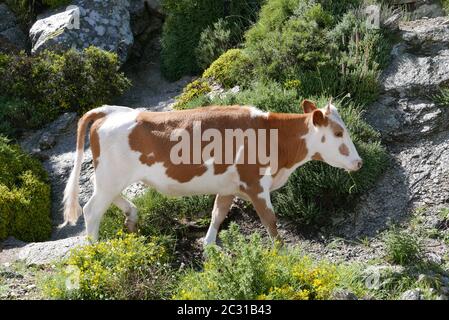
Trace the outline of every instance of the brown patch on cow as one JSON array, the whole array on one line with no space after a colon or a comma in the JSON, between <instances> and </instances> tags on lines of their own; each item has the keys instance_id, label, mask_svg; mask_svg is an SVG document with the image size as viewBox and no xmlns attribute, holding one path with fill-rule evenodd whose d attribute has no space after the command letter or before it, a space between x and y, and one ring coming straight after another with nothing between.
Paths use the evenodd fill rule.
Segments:
<instances>
[{"instance_id":1,"label":"brown patch on cow","mask_svg":"<svg viewBox=\"0 0 449 320\"><path fill-rule=\"evenodd\" d=\"M321 141L323 143L325 143L326 139L324 135L323 134Z\"/></svg>"},{"instance_id":2,"label":"brown patch on cow","mask_svg":"<svg viewBox=\"0 0 449 320\"><path fill-rule=\"evenodd\" d=\"M86 131L87 126L92 122L96 122L104 118L107 114L100 112L89 112L82 116L78 122L77 135L77 150L84 150L85 139ZM100 154L99 143L98 135L93 137L94 142L91 141L91 148L95 148L95 155L93 149L92 151L94 158L94 165L95 167L98 163L95 162L98 158ZM91 139L92 141L92 134Z\"/></svg>"},{"instance_id":3,"label":"brown patch on cow","mask_svg":"<svg viewBox=\"0 0 449 320\"><path fill-rule=\"evenodd\" d=\"M92 125L90 131L90 143L92 154L94 168L98 168L98 162L100 155L100 144L98 131L99 129L106 119L107 118L100 118L95 121Z\"/></svg>"},{"instance_id":4,"label":"brown patch on cow","mask_svg":"<svg viewBox=\"0 0 449 320\"><path fill-rule=\"evenodd\" d=\"M312 160L320 161L324 161L324 160L321 155L321 154L317 152L318 153L316 153L312 156Z\"/></svg>"},{"instance_id":5,"label":"brown patch on cow","mask_svg":"<svg viewBox=\"0 0 449 320\"><path fill-rule=\"evenodd\" d=\"M224 141L224 129L240 129L244 131L248 129L277 129L278 133L278 152L279 160L278 169L292 167L306 157L308 152L305 141L301 137L308 133L308 124L311 115L293 114L282 114L270 113L268 117L251 117L250 109L239 106L219 107L213 106L198 109L172 112L141 112L137 117L135 126L129 136L129 142L131 149L140 153L139 162L150 166L158 162L162 163L167 170L166 174L179 182L184 183L205 173L208 168L203 164L185 164L175 165L170 162L170 150L179 142L170 140L170 133L177 129L184 129L188 131L192 140L193 121L201 121L202 132L211 128L219 130ZM263 165L259 163L253 164L244 163L235 165L241 181L248 187L241 191L252 196L259 194L262 190L259 183L261 176L259 170ZM226 164L214 163L214 174L223 174L233 164ZM247 141L245 138L245 159L248 159ZM209 142L202 142L202 150ZM269 146L269 134L267 134L267 146ZM238 147L234 145L234 157ZM222 153L224 157L224 143Z\"/></svg>"},{"instance_id":6,"label":"brown patch on cow","mask_svg":"<svg viewBox=\"0 0 449 320\"><path fill-rule=\"evenodd\" d=\"M350 154L348 147L347 148L346 143L345 145L344 143L340 145L339 150L340 153L345 156L349 156L349 152Z\"/></svg>"}]
</instances>

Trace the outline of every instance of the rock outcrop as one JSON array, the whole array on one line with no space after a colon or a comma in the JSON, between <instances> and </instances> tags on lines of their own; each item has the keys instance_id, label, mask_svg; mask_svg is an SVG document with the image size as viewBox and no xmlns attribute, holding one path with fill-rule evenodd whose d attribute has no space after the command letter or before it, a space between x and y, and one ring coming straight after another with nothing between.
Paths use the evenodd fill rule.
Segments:
<instances>
[{"instance_id":1,"label":"rock outcrop","mask_svg":"<svg viewBox=\"0 0 449 320\"><path fill-rule=\"evenodd\" d=\"M419 207L438 214L431 208L449 203L449 107L436 104L433 98L440 88L449 83L449 17L439 17L432 19L426 19L401 23L400 28L401 41L393 48L391 64L383 73L380 79L383 93L377 102L368 107L365 116L368 122L380 132L391 158L390 167L372 189L362 196L350 223L346 220L343 233L352 237L372 236L387 226L390 221L400 221L408 217L411 211Z\"/></svg>"},{"instance_id":2,"label":"rock outcrop","mask_svg":"<svg viewBox=\"0 0 449 320\"><path fill-rule=\"evenodd\" d=\"M127 58L134 41L130 23L129 3L128 0L112 0L108 1L90 0L74 0L70 6L60 9L55 13L46 13L37 20L30 30L30 37L32 44L32 53L35 54L47 49L54 51L65 51L71 48L82 49L93 45L108 51L117 53L121 62L125 62Z\"/></svg>"},{"instance_id":3,"label":"rock outcrop","mask_svg":"<svg viewBox=\"0 0 449 320\"><path fill-rule=\"evenodd\" d=\"M27 46L27 40L26 36L19 26L17 20L15 16L7 6L7 5L2 3L0 6L0 52L9 52L14 51L25 50Z\"/></svg>"}]
</instances>

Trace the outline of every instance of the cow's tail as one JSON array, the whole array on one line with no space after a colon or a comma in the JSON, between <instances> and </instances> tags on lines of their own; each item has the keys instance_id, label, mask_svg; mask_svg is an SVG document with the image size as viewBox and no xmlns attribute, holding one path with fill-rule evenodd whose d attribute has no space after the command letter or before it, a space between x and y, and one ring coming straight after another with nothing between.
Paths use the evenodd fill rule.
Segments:
<instances>
[{"instance_id":1,"label":"cow's tail","mask_svg":"<svg viewBox=\"0 0 449 320\"><path fill-rule=\"evenodd\" d=\"M118 109L110 106L104 106L90 111L83 115L78 122L76 152L73 168L67 183L64 193L63 201L64 207L64 223L60 226L64 226L67 224L74 225L79 217L83 213L79 201L79 182L81 167L83 161L86 130L90 123L96 120L104 117Z\"/></svg>"}]
</instances>

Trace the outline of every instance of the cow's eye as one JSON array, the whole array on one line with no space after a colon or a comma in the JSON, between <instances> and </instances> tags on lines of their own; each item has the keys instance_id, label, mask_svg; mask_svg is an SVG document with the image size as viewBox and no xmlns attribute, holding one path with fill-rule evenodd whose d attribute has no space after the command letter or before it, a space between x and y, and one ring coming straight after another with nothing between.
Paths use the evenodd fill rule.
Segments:
<instances>
[{"instance_id":1,"label":"cow's eye","mask_svg":"<svg viewBox=\"0 0 449 320\"><path fill-rule=\"evenodd\" d=\"M340 138L343 137L343 132L337 132L336 131L335 136Z\"/></svg>"}]
</instances>

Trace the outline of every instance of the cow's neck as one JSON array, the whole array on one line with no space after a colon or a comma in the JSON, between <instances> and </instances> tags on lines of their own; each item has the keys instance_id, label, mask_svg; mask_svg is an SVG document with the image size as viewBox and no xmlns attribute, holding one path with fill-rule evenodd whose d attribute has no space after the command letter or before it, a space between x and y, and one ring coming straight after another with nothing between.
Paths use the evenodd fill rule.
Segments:
<instances>
[{"instance_id":1,"label":"cow's neck","mask_svg":"<svg viewBox=\"0 0 449 320\"><path fill-rule=\"evenodd\" d=\"M286 169L294 169L312 159L311 156L307 141L310 129L310 116L306 114L288 114L270 113L269 118L270 128L278 129L279 134L278 138L279 146L279 169L285 168Z\"/></svg>"}]
</instances>

